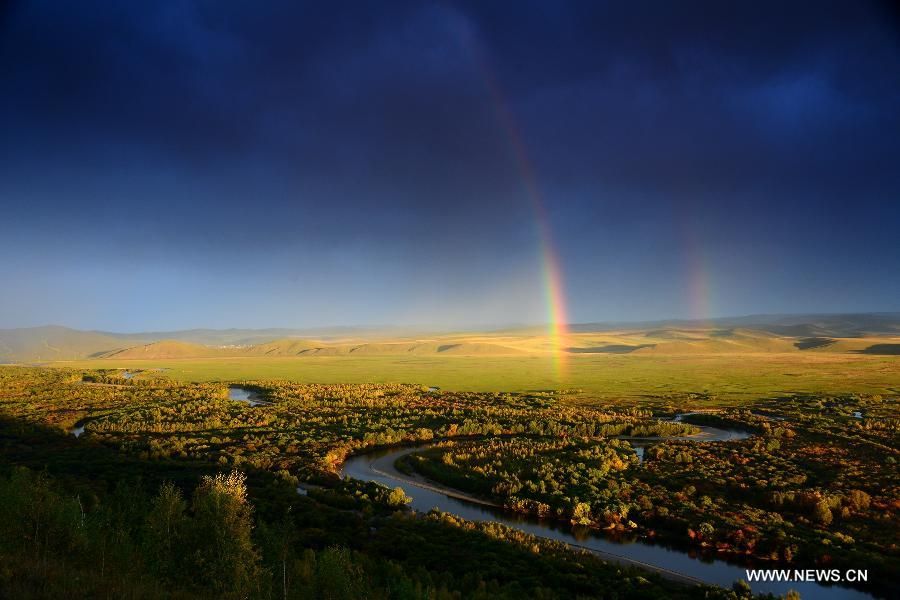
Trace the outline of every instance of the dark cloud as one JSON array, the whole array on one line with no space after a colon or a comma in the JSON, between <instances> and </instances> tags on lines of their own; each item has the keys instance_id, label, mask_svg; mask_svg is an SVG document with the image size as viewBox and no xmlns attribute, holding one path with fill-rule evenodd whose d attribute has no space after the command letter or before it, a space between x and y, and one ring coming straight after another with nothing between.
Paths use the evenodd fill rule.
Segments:
<instances>
[{"instance_id":1,"label":"dark cloud","mask_svg":"<svg viewBox=\"0 0 900 600\"><path fill-rule=\"evenodd\" d=\"M861 147L885 145L882 157L896 151L897 100L900 95L900 54L895 33L877 5L862 3L633 3L523 3L514 10L504 3L430 4L407 3L330 9L292 3L151 3L137 7L107 1L88 11L82 3L21 4L7 21L2 65L6 83L6 126L36 132L32 142L73 145L75 139L108 137L144 145L187 161L215 161L224 156L263 156L292 170L347 175L387 186L413 182L409 191L420 191L415 175L444 186L474 179L478 185L509 185L508 151L468 40L480 47L536 152L579 173L600 173L609 182L651 179L678 188L678 179L733 182L742 172L775 180L810 179L810 171L839 163L856 186L887 165L857 151Z\"/></svg>"},{"instance_id":2,"label":"dark cloud","mask_svg":"<svg viewBox=\"0 0 900 600\"><path fill-rule=\"evenodd\" d=\"M789 258L788 272L819 270L820 286L830 270L809 265L834 263L836 281L873 254L879 255L877 276L895 275L900 253L887 224L900 219L896 198L900 192L900 49L896 13L888 4L860 2L738 3L706 2L411 2L336 4L159 1L140 4L108 2L10 2L0 9L0 194L8 218L0 228L10 245L28 240L102 266L112 253L135 264L168 263L186 256L199 265L234 264L245 270L267 257L279 265L304 251L345 266L349 253L398 284L425 277L465 304L466 291L509 276L520 291L535 264L536 219L525 191L526 170L534 169L578 306L571 311L583 319L651 316L681 302L682 283L671 274L686 232L706 238L710 253L736 257L733 266L745 272L755 250L775 248ZM642 290L628 269L659 280L641 315L609 314ZM596 306L590 300L613 274L629 282L620 299ZM786 294L777 309L804 310L802 294ZM321 282L337 275L304 263L302 273ZM867 290L888 303L896 286ZM22 260L46 267L45 256L26 252ZM749 302L721 308L725 312L754 311ZM517 149L504 118L516 129L523 147ZM840 248L821 241L840 235ZM534 165L519 162L522 151Z\"/></svg>"}]
</instances>

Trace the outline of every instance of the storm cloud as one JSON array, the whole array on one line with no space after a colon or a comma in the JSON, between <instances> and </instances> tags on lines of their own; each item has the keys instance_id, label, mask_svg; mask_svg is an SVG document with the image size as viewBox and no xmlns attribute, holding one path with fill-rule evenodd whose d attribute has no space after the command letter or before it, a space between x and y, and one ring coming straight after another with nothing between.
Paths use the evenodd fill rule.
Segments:
<instances>
[{"instance_id":1,"label":"storm cloud","mask_svg":"<svg viewBox=\"0 0 900 600\"><path fill-rule=\"evenodd\" d=\"M570 316L579 321L691 316L690 286L699 269L708 282L711 316L754 312L897 310L900 293L900 202L900 42L896 14L887 3L553 2L405 2L326 5L289 2L9 2L0 7L0 249L6 257L0 275L21 284L0 297L1 326L59 323L108 329L425 322L453 325L541 321L540 238L524 181L535 177L564 271Z\"/></svg>"}]
</instances>

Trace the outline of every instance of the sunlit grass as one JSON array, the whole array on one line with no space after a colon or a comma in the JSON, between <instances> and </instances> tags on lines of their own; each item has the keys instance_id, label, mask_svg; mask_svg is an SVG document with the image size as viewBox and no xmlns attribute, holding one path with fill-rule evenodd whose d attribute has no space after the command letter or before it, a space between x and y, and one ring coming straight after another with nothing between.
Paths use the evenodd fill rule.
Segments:
<instances>
[{"instance_id":1,"label":"sunlit grass","mask_svg":"<svg viewBox=\"0 0 900 600\"><path fill-rule=\"evenodd\" d=\"M89 368L167 369L166 376L183 381L282 379L301 382L327 383L404 382L464 391L508 391L580 389L585 399L638 399L648 396L695 394L716 396L710 402L729 403L743 399L795 393L849 394L854 393L900 394L900 359L895 357L837 354L811 354L734 353L725 355L570 355L566 378L558 379L550 356L471 356L255 357L137 360L93 360L54 363L61 366Z\"/></svg>"}]
</instances>

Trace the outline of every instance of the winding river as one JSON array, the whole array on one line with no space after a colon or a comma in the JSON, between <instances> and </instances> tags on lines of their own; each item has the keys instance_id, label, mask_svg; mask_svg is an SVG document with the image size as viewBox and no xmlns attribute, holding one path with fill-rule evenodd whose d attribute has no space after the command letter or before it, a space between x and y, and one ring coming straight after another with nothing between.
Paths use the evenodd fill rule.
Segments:
<instances>
[{"instance_id":1,"label":"winding river","mask_svg":"<svg viewBox=\"0 0 900 600\"><path fill-rule=\"evenodd\" d=\"M375 482L391 487L401 486L412 499L410 507L423 513L436 508L472 521L497 522L541 537L565 542L574 547L589 550L610 561L639 566L674 580L690 583L707 583L729 588L737 579L747 579L745 567L639 539L626 540L611 538L594 529L573 527L561 522L542 520L503 509L495 505L419 477L405 475L394 467L395 461L404 455L427 448L431 443L414 447L385 449L351 457L343 465L342 474L359 480ZM807 582L754 582L750 584L756 593L765 592L784 594L793 589L800 592L802 598L833 600L870 599L871 595L858 590ZM698 441L726 441L748 438L750 433L697 425L701 433L684 439ZM628 438L641 458L644 448L663 438ZM760 563L755 568L770 568L766 563ZM683 414L674 419L679 422Z\"/></svg>"},{"instance_id":2,"label":"winding river","mask_svg":"<svg viewBox=\"0 0 900 600\"><path fill-rule=\"evenodd\" d=\"M420 477L402 474L393 465L398 458L434 445L429 443L414 447L390 448L350 457L342 466L342 475L391 487L401 486L411 499L410 507L423 513L436 508L472 521L497 522L541 537L565 542L574 547L590 551L609 561L638 566L683 583L706 583L729 588L735 580L747 578L745 568L725 561L639 539L611 538L596 530L571 526L561 522L542 520L503 509L496 505ZM809 582L753 582L753 592L769 592L782 595L792 589L798 591L804 599L844 600L871 599L871 595L858 590L834 586L830 587ZM740 440L751 436L746 432L696 425L700 433L682 439L698 442ZM228 389L228 398L254 406L271 404L249 389L233 386ZM621 436L630 442L641 460L645 448L664 438ZM68 432L76 437L82 435L88 422L99 417L87 417L77 422ZM690 412L675 418L678 422ZM763 562L755 567L768 568Z\"/></svg>"}]
</instances>

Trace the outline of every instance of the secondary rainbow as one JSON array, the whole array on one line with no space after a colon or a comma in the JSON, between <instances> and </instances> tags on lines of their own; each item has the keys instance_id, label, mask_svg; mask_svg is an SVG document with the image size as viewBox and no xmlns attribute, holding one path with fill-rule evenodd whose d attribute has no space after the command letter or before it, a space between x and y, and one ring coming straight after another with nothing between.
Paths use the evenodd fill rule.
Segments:
<instances>
[{"instance_id":1,"label":"secondary rainbow","mask_svg":"<svg viewBox=\"0 0 900 600\"><path fill-rule=\"evenodd\" d=\"M688 314L691 319L702 323L707 321L711 318L713 313L710 271L708 257L704 255L699 237L692 226L690 219L685 218L682 227L684 242L683 243L688 286L687 297Z\"/></svg>"}]
</instances>

